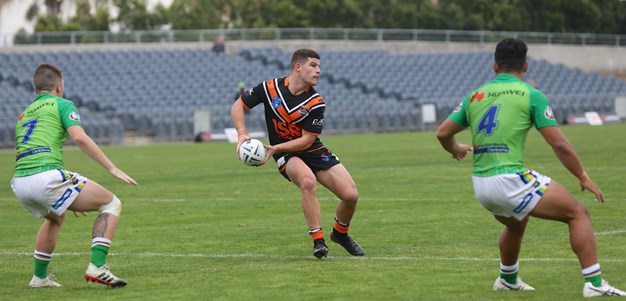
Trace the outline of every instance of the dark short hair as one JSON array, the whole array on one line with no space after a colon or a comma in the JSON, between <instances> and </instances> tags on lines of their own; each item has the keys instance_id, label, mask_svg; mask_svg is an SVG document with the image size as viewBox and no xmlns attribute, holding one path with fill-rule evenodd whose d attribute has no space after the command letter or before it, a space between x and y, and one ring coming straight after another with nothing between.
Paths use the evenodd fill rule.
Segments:
<instances>
[{"instance_id":1,"label":"dark short hair","mask_svg":"<svg viewBox=\"0 0 626 301\"><path fill-rule=\"evenodd\" d=\"M521 72L523 69L527 54L528 48L524 41L514 38L506 38L501 41L497 44L496 49L494 55L495 62L498 67L502 70L509 71L514 71Z\"/></svg>"},{"instance_id":2,"label":"dark short hair","mask_svg":"<svg viewBox=\"0 0 626 301\"><path fill-rule=\"evenodd\" d=\"M57 84L63 80L62 69L52 64L40 64L35 70L33 77L33 83L35 87L36 91L46 90L51 91L55 88Z\"/></svg>"},{"instance_id":3,"label":"dark short hair","mask_svg":"<svg viewBox=\"0 0 626 301\"><path fill-rule=\"evenodd\" d=\"M297 49L293 54L290 63L291 69L293 69L297 63L301 63L305 61L309 58L311 58L320 59L320 55L315 51L311 49Z\"/></svg>"}]
</instances>

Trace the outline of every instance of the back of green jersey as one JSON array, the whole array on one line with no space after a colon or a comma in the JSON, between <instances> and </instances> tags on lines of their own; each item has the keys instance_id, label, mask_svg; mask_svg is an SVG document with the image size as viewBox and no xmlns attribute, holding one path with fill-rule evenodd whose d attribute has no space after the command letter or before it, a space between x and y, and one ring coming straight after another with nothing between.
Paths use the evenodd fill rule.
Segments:
<instances>
[{"instance_id":1,"label":"back of green jersey","mask_svg":"<svg viewBox=\"0 0 626 301\"><path fill-rule=\"evenodd\" d=\"M53 169L63 168L62 149L64 143L67 137L67 128L73 125L80 125L80 118L77 110L72 102L68 100L48 94L40 94L36 98L24 111L19 117L16 126L16 148L17 152L15 170L15 176L25 176Z\"/></svg>"},{"instance_id":2,"label":"back of green jersey","mask_svg":"<svg viewBox=\"0 0 626 301\"><path fill-rule=\"evenodd\" d=\"M450 115L451 120L463 126L471 127L474 158L474 175L481 176L488 176L507 173L513 173L525 170L524 153L527 134L533 123L537 129L547 126L558 126L545 95L512 75L508 74L500 74L493 80L485 84L471 93L457 110Z\"/></svg>"}]
</instances>

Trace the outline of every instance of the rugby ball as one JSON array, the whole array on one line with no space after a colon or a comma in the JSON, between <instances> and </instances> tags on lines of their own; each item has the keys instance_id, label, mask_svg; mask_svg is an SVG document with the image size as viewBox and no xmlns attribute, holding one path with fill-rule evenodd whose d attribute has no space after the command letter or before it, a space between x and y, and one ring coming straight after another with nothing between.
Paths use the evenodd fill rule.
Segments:
<instances>
[{"instance_id":1,"label":"rugby ball","mask_svg":"<svg viewBox=\"0 0 626 301\"><path fill-rule=\"evenodd\" d=\"M239 149L239 157L242 162L246 165L251 166L258 166L262 163L265 158L266 154L266 150L262 142L256 139L252 139L242 143Z\"/></svg>"}]
</instances>

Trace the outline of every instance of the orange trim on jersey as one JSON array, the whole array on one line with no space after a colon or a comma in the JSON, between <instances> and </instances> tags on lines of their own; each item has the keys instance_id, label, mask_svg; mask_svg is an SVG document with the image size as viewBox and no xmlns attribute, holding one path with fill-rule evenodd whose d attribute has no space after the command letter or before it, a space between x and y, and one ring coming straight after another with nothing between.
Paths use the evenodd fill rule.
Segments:
<instances>
[{"instance_id":1,"label":"orange trim on jersey","mask_svg":"<svg viewBox=\"0 0 626 301\"><path fill-rule=\"evenodd\" d=\"M301 112L300 111L303 107L307 109L307 111L310 111L312 107L313 107L319 104L324 103L324 99L320 96L319 96L310 100L306 103L302 105L299 109L293 112L289 115L291 119L292 120L296 120L302 117L303 116ZM311 133L317 136L320 134Z\"/></svg>"},{"instance_id":2,"label":"orange trim on jersey","mask_svg":"<svg viewBox=\"0 0 626 301\"><path fill-rule=\"evenodd\" d=\"M320 146L320 147L310 150L307 151L309 152L314 152L323 148L324 148L324 146Z\"/></svg>"},{"instance_id":3,"label":"orange trim on jersey","mask_svg":"<svg viewBox=\"0 0 626 301\"><path fill-rule=\"evenodd\" d=\"M309 109L313 108L312 107L321 103L324 103L324 99L320 96L317 97L311 100L306 104L304 105Z\"/></svg>"},{"instance_id":4,"label":"orange trim on jersey","mask_svg":"<svg viewBox=\"0 0 626 301\"><path fill-rule=\"evenodd\" d=\"M282 98L280 98L278 91L278 87L275 86L274 81L275 80L269 80L265 83L267 83L267 88L270 95L270 106L272 103L273 99L277 98L281 99L281 105L276 108L274 108L279 115L282 119L289 123L293 120L282 104Z\"/></svg>"},{"instance_id":5,"label":"orange trim on jersey","mask_svg":"<svg viewBox=\"0 0 626 301\"><path fill-rule=\"evenodd\" d=\"M310 135L312 135L318 137L322 134L319 133L315 133L307 131L303 129L302 130L302 131Z\"/></svg>"},{"instance_id":6,"label":"orange trim on jersey","mask_svg":"<svg viewBox=\"0 0 626 301\"><path fill-rule=\"evenodd\" d=\"M251 109L243 102L243 101L241 97L240 97L236 100L239 102L241 102L242 106L243 104L244 109L249 110Z\"/></svg>"},{"instance_id":7,"label":"orange trim on jersey","mask_svg":"<svg viewBox=\"0 0 626 301\"><path fill-rule=\"evenodd\" d=\"M289 86L289 78L287 77L285 77L284 84L286 87ZM307 86L306 90L305 88L305 93L309 91L311 87L312 86Z\"/></svg>"}]
</instances>

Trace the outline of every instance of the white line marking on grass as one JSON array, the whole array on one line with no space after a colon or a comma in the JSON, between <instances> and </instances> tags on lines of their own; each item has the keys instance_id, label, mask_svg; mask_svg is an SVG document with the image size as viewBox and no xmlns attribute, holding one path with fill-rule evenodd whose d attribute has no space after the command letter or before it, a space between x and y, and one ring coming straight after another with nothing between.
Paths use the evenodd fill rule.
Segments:
<instances>
[{"instance_id":1,"label":"white line marking on grass","mask_svg":"<svg viewBox=\"0 0 626 301\"><path fill-rule=\"evenodd\" d=\"M254 199L248 198L226 197L221 197L219 198L207 198L212 201L255 201L259 200L268 201L279 201L300 202L300 197L288 198L270 198ZM435 198L361 198L358 200L365 201L380 201L384 202L387 201L410 202L424 202L441 201L441 199ZM196 201L205 202L208 200L203 198L191 198L193 199L179 198L170 199L164 198L152 198L148 199L132 199L132 201L149 202L179 202ZM319 197L318 200L323 202L332 201L340 201L336 198L328 197ZM460 199L450 199L446 201L464 201L466 200Z\"/></svg>"},{"instance_id":2,"label":"white line marking on grass","mask_svg":"<svg viewBox=\"0 0 626 301\"><path fill-rule=\"evenodd\" d=\"M626 233L626 230L617 230L613 231L599 232L595 233L595 235L608 235L617 234Z\"/></svg>"},{"instance_id":3,"label":"white line marking on grass","mask_svg":"<svg viewBox=\"0 0 626 301\"><path fill-rule=\"evenodd\" d=\"M149 198L151 199L137 199L133 201L150 202L185 202L189 200L182 198L163 199L153 198Z\"/></svg>"},{"instance_id":4,"label":"white line marking on grass","mask_svg":"<svg viewBox=\"0 0 626 301\"><path fill-rule=\"evenodd\" d=\"M109 256L134 257L181 257L222 258L250 258L273 259L310 259L314 257L308 256L273 255L265 254L251 254L247 253L237 254L213 254L191 253L155 253L149 252L147 253L110 253ZM452 257L422 257L400 256L375 256L353 257L343 256L339 257L329 256L329 258L336 259L361 260L379 260L402 261L499 261L499 258ZM577 262L576 258L522 258L523 261L546 262ZM53 256L90 256L92 253L82 252L63 252L59 253L53 253ZM0 256L32 256L32 252L0 252ZM603 262L616 262L621 263L626 262L626 259L602 259Z\"/></svg>"}]
</instances>

